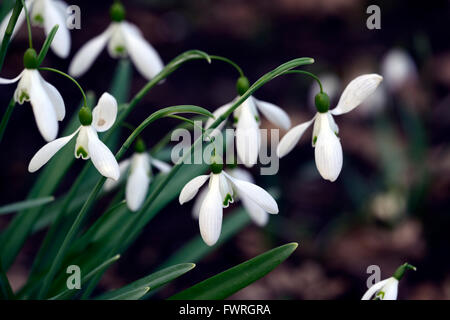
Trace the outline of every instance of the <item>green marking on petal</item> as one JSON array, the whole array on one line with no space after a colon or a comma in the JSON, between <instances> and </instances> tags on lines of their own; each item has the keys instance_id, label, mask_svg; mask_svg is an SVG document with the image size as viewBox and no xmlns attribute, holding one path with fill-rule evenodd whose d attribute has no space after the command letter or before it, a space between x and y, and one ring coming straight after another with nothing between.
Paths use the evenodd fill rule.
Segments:
<instances>
[{"instance_id":1,"label":"green marking on petal","mask_svg":"<svg viewBox=\"0 0 450 320\"><path fill-rule=\"evenodd\" d=\"M238 121L238 117L233 117L233 123L237 123Z\"/></svg>"},{"instance_id":2,"label":"green marking on petal","mask_svg":"<svg viewBox=\"0 0 450 320\"><path fill-rule=\"evenodd\" d=\"M40 14L38 14L34 16L33 20L38 23L41 24L45 23L44 22L44 17Z\"/></svg>"},{"instance_id":3,"label":"green marking on petal","mask_svg":"<svg viewBox=\"0 0 450 320\"><path fill-rule=\"evenodd\" d=\"M382 299L383 301L385 294L385 292L381 291L376 294L376 298Z\"/></svg>"},{"instance_id":4,"label":"green marking on petal","mask_svg":"<svg viewBox=\"0 0 450 320\"><path fill-rule=\"evenodd\" d=\"M231 203L233 202L233 200L232 196L228 193L225 198L223 202L224 207L225 206L228 206L230 202Z\"/></svg>"},{"instance_id":5,"label":"green marking on petal","mask_svg":"<svg viewBox=\"0 0 450 320\"><path fill-rule=\"evenodd\" d=\"M25 101L26 101L30 100L29 96L25 91L21 91L21 93L19 99L19 103L21 104Z\"/></svg>"},{"instance_id":6,"label":"green marking on petal","mask_svg":"<svg viewBox=\"0 0 450 320\"><path fill-rule=\"evenodd\" d=\"M313 140L313 144L316 144L317 140L317 136L314 136Z\"/></svg>"},{"instance_id":7,"label":"green marking on petal","mask_svg":"<svg viewBox=\"0 0 450 320\"><path fill-rule=\"evenodd\" d=\"M255 115L255 119L258 123L260 120L259 116Z\"/></svg>"},{"instance_id":8,"label":"green marking on petal","mask_svg":"<svg viewBox=\"0 0 450 320\"><path fill-rule=\"evenodd\" d=\"M76 151L76 154L79 159L80 156L84 159L88 157L88 154L86 150L81 146L79 146Z\"/></svg>"},{"instance_id":9,"label":"green marking on petal","mask_svg":"<svg viewBox=\"0 0 450 320\"><path fill-rule=\"evenodd\" d=\"M116 46L118 47L114 47L116 48L114 49L117 54L120 55L121 55L125 54L126 50L124 46Z\"/></svg>"}]
</instances>

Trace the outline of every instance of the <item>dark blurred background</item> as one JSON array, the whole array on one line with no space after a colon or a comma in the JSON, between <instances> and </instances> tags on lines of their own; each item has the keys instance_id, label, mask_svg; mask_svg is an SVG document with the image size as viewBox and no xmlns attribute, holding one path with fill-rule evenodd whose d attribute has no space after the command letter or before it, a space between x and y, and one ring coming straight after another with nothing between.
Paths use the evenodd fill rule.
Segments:
<instances>
[{"instance_id":1,"label":"dark blurred background","mask_svg":"<svg viewBox=\"0 0 450 320\"><path fill-rule=\"evenodd\" d=\"M448 252L450 223L450 149L448 143L450 124L450 1L398 1L372 2L352 0L253 0L245 1L155 0L123 1L127 11L127 20L138 25L166 63L185 50L196 49L228 57L238 63L251 81L286 61L298 57L314 57L316 64L304 68L329 80L323 85L335 88L334 105L348 81L360 74L376 72L383 75L382 65L387 53L400 49L412 59L414 68L395 89L384 84L377 97L354 111L336 118L344 152L344 168L336 183L325 182L317 172L308 132L294 151L280 161L279 175L257 177L258 184L274 189L279 196L280 215L271 217L268 227L248 226L200 262L195 269L159 291L156 297L163 298L280 244L295 241L300 244L293 256L264 278L234 295L233 299L359 299L366 290L366 268L370 265L380 265L382 278L390 277L397 266L406 261L416 266L419 271L408 273L400 285L399 299L450 299L450 261ZM121 286L147 274L198 233L198 223L190 217L191 204L180 206L175 200L151 222L138 240L103 278L99 286L105 290ZM218 61L209 64L199 60L186 64L148 94L127 120L135 125L157 108L180 104L194 104L213 110L234 98L237 75L234 69ZM29 104L16 107L2 143L0 162L0 204L23 200L37 175L27 172L28 161L44 143L36 128ZM310 101L311 79L289 75L274 80L259 90L254 96L279 105L290 114L293 125L310 119L315 113ZM50 52L44 64L66 71L73 55L84 43L104 30L109 23L109 1L70 1L82 8L81 30L73 30L71 57L64 61ZM109 88L117 61L110 58L105 50L87 74L79 80L83 87L99 95ZM8 274L14 287L19 288L26 279L28 270L45 232L41 231L32 236ZM27 32L23 26L10 47L1 77L12 78L22 70L22 54L27 46ZM64 97L68 114L76 111L81 97L75 86L59 75L46 73L44 77L58 88ZM165 120L157 123L143 135L150 146L157 143L177 121ZM381 30L368 30L366 7L377 3L381 9ZM0 99L5 109L16 86L1 86ZM82 165L79 160L64 180L62 191L67 190ZM134 69L131 97L147 82ZM44 42L43 30L34 28L35 44ZM1 216L0 229L4 229L12 217ZM263 118L262 127L271 128L271 124ZM256 177L259 168L252 168Z\"/></svg>"}]
</instances>

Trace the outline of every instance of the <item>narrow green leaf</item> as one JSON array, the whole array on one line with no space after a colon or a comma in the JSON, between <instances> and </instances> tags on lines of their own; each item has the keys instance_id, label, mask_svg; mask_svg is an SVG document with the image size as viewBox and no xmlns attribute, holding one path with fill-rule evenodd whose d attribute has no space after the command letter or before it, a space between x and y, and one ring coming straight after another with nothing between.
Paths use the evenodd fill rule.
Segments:
<instances>
[{"instance_id":1,"label":"narrow green leaf","mask_svg":"<svg viewBox=\"0 0 450 320\"><path fill-rule=\"evenodd\" d=\"M196 266L192 263L185 263L181 264L178 264L156 272L138 280L132 283L121 288L101 295L94 299L101 300L113 300L130 292L147 287L149 287L153 290L175 279L191 270Z\"/></svg>"},{"instance_id":2,"label":"narrow green leaf","mask_svg":"<svg viewBox=\"0 0 450 320\"><path fill-rule=\"evenodd\" d=\"M1 265L0 263L0 298L1 300L5 300L14 299L14 295L10 284L8 278Z\"/></svg>"},{"instance_id":3,"label":"narrow green leaf","mask_svg":"<svg viewBox=\"0 0 450 320\"><path fill-rule=\"evenodd\" d=\"M97 274L103 272L112 264L120 258L120 255L115 255L115 256L109 259L89 272L86 276L82 277L81 282L82 287L83 285ZM78 290L71 290L67 288L65 290L53 297L49 298L51 300L55 300L66 299L78 292Z\"/></svg>"},{"instance_id":4,"label":"narrow green leaf","mask_svg":"<svg viewBox=\"0 0 450 320\"><path fill-rule=\"evenodd\" d=\"M36 199L32 199L14 203L6 205L0 207L0 215L14 212L43 205L48 203L54 201L55 198L52 196L48 197L45 197Z\"/></svg>"},{"instance_id":5,"label":"narrow green leaf","mask_svg":"<svg viewBox=\"0 0 450 320\"><path fill-rule=\"evenodd\" d=\"M201 282L171 297L170 300L216 300L225 299L259 279L267 274L289 257L299 244L295 243L289 243L266 252L254 258L225 271Z\"/></svg>"},{"instance_id":6,"label":"narrow green leaf","mask_svg":"<svg viewBox=\"0 0 450 320\"><path fill-rule=\"evenodd\" d=\"M139 288L132 291L127 292L119 296L116 296L108 300L138 300L142 298L150 289L149 287L145 287L143 288Z\"/></svg>"},{"instance_id":7,"label":"narrow green leaf","mask_svg":"<svg viewBox=\"0 0 450 320\"><path fill-rule=\"evenodd\" d=\"M41 49L37 58L38 62L38 67L41 65L47 54L53 40L55 36L57 31L58 31L59 25L55 25L50 32L47 37Z\"/></svg>"}]
</instances>

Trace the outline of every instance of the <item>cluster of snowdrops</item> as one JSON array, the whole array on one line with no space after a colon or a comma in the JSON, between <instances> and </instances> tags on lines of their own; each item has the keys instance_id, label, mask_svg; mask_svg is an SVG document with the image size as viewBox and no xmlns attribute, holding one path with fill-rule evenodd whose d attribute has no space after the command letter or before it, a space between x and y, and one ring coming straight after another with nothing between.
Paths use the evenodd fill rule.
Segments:
<instances>
[{"instance_id":1,"label":"cluster of snowdrops","mask_svg":"<svg viewBox=\"0 0 450 320\"><path fill-rule=\"evenodd\" d=\"M0 84L12 84L18 82L13 99L20 104L27 102L31 104L38 130L47 143L39 149L29 162L28 171L34 172L40 169L61 149L76 137L74 156L86 160L90 159L100 174L106 178L104 190L110 190L126 179L125 197L128 208L132 211L139 210L147 198L153 166L163 172L170 172L173 166L150 155L139 133L149 124L144 121L133 133L127 141L126 146L134 142L134 154L128 159L118 162L126 148L115 155L100 139L98 133L107 131L117 124L118 106L116 99L107 92L103 93L93 109L89 106L83 89L75 79L86 73L105 47L113 58L129 58L142 76L150 81L155 79L165 67L163 61L157 52L145 39L137 26L125 20L125 10L121 2L115 2L110 9L111 23L103 33L85 43L72 59L67 74L57 69L40 67L49 48L61 58L68 58L71 44L70 33L65 24L65 11L63 2L50 0L29 0L24 2L24 9L17 18L17 23L13 33L8 27L12 12L5 18L0 27L0 38L10 32L12 37L24 20L28 26L30 47L26 51L23 58L24 70L12 80L0 78ZM241 164L248 168L256 164L261 146L260 129L260 113L280 128L287 130L277 147L277 157L284 157L292 150L309 127L313 126L312 141L317 169L323 178L332 182L338 178L343 165L343 154L339 136L339 128L333 117L352 111L374 92L383 79L379 74L366 74L358 76L347 85L335 107L330 109L330 100L323 88L319 78L312 73L294 68L303 65L313 63L313 59L307 58L296 59L282 65L251 86L241 69L232 61L224 57L204 55L207 60L215 59L229 63L241 73L237 81L237 97L212 113L199 107L174 112L200 113L209 117L204 126L204 138L214 140L207 130L221 131L230 116L234 118L236 152ZM195 198L194 216L198 218L201 236L207 245L212 246L217 242L221 234L223 209L233 202L239 199L255 223L262 226L267 223L269 214L278 214L278 204L267 191L256 185L250 172L236 164L225 166L218 147L211 155L210 173L196 177L186 184L179 195L179 201L181 205ZM318 83L319 90L315 96L316 114L308 121L291 127L290 117L284 110L272 103L259 100L252 96L253 92L270 79L287 73L296 73L310 77ZM79 111L79 126L71 135L58 138L58 122L63 121L66 113L65 102L58 89L41 77L40 70L56 72L72 80L79 88L84 98L84 104ZM392 277L377 283L368 290L362 299L396 299L398 282L406 270L414 268L408 264L403 264ZM31 24L44 27L47 39L40 54L32 47ZM207 187L199 191L208 182Z\"/></svg>"}]
</instances>

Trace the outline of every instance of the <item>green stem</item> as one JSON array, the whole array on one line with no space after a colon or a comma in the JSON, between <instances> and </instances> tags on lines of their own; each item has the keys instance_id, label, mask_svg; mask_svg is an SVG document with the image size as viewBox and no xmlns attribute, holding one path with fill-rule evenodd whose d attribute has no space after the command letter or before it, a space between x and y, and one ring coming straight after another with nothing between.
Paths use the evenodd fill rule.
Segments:
<instances>
[{"instance_id":1,"label":"green stem","mask_svg":"<svg viewBox=\"0 0 450 320\"><path fill-rule=\"evenodd\" d=\"M316 80L320 88L320 93L323 93L323 89L322 84L320 80L317 76L312 73L306 71L300 70L291 70L284 73L287 74L302 74L307 75L311 77Z\"/></svg>"},{"instance_id":2,"label":"green stem","mask_svg":"<svg viewBox=\"0 0 450 320\"><path fill-rule=\"evenodd\" d=\"M0 71L1 71L4 61L9 43L13 33L15 27L23 6L21 0L17 0L14 7L12 11L12 14L5 32L2 42L0 50Z\"/></svg>"},{"instance_id":3,"label":"green stem","mask_svg":"<svg viewBox=\"0 0 450 320\"><path fill-rule=\"evenodd\" d=\"M74 78L67 74L59 70L53 68L45 67L40 67L39 70L48 71L54 72L59 74L67 78L73 82L79 89L83 97L84 104L84 108L85 107L89 108L87 101L87 99L84 91L80 85Z\"/></svg>"},{"instance_id":4,"label":"green stem","mask_svg":"<svg viewBox=\"0 0 450 320\"><path fill-rule=\"evenodd\" d=\"M238 65L238 64L231 60L225 57L214 55L210 55L210 58L213 60L217 60L225 62L233 66L239 73L241 77L244 77L244 74L242 70Z\"/></svg>"},{"instance_id":5,"label":"green stem","mask_svg":"<svg viewBox=\"0 0 450 320\"><path fill-rule=\"evenodd\" d=\"M28 13L28 9L27 8L24 0L22 0L22 5L24 9L26 17L27 28L28 32L29 46L29 48L33 48L32 38L32 34L31 27L30 18Z\"/></svg>"},{"instance_id":6,"label":"green stem","mask_svg":"<svg viewBox=\"0 0 450 320\"><path fill-rule=\"evenodd\" d=\"M1 142L5 131L10 118L15 106L15 102L14 98L12 98L2 118L0 125L0 144Z\"/></svg>"}]
</instances>

